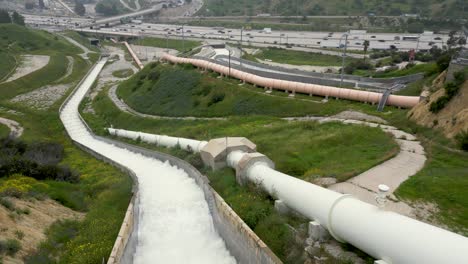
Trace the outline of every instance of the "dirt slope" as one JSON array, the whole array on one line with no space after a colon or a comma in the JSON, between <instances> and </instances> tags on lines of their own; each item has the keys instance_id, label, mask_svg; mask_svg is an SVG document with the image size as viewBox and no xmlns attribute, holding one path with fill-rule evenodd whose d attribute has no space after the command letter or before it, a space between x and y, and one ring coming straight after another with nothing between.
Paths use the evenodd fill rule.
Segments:
<instances>
[{"instance_id":1,"label":"dirt slope","mask_svg":"<svg viewBox=\"0 0 468 264\"><path fill-rule=\"evenodd\" d=\"M445 94L445 89L443 89L443 82L445 78L445 73L442 73L439 77L434 80L432 89L434 92L429 96L427 100L422 101L409 112L408 115L411 119L421 125L428 127L433 127L441 130L448 138L452 138L462 131L468 131L468 81L465 81L458 93L441 111L436 114L429 111L430 104Z\"/></svg>"},{"instance_id":2,"label":"dirt slope","mask_svg":"<svg viewBox=\"0 0 468 264\"><path fill-rule=\"evenodd\" d=\"M42 240L46 239L44 232L52 223L60 219L82 219L85 215L82 213L76 212L50 199L46 199L42 201L36 200L22 200L13 198L9 198L14 204L16 208L24 209L28 208L31 212L28 214L16 214L0 205L0 237L3 239L13 238L19 240L22 248L13 258L4 255L4 263L23 263L22 258L27 255L33 252ZM24 237L20 241L15 234L18 230L24 233Z\"/></svg>"}]
</instances>

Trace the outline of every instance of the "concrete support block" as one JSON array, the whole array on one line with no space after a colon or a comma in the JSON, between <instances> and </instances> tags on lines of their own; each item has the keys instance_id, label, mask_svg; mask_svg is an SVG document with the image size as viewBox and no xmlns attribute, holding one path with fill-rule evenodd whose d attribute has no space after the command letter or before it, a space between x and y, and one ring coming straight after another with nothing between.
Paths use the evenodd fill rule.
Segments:
<instances>
[{"instance_id":1,"label":"concrete support block","mask_svg":"<svg viewBox=\"0 0 468 264\"><path fill-rule=\"evenodd\" d=\"M288 206L281 200L275 200L274 205L275 210L280 214L284 215L288 215L290 212L290 210Z\"/></svg>"},{"instance_id":2,"label":"concrete support block","mask_svg":"<svg viewBox=\"0 0 468 264\"><path fill-rule=\"evenodd\" d=\"M222 168L226 166L226 162L227 154L232 151L239 150L246 152L256 152L256 145L252 142L246 138L242 137L226 137L224 138L219 138L210 140L200 151L201 157L205 165L210 166L214 170Z\"/></svg>"},{"instance_id":3,"label":"concrete support block","mask_svg":"<svg viewBox=\"0 0 468 264\"><path fill-rule=\"evenodd\" d=\"M238 163L236 169L236 180L238 184L243 185L248 181L246 178L246 174L249 168L254 164L258 162L262 162L267 164L270 168L274 168L275 166L273 162L269 158L262 154L257 152L252 152L254 153L246 153Z\"/></svg>"},{"instance_id":4,"label":"concrete support block","mask_svg":"<svg viewBox=\"0 0 468 264\"><path fill-rule=\"evenodd\" d=\"M309 221L308 232L309 238L313 239L315 241L324 242L329 240L330 236L329 232L319 223L315 221L311 221L310 223Z\"/></svg>"},{"instance_id":5,"label":"concrete support block","mask_svg":"<svg viewBox=\"0 0 468 264\"><path fill-rule=\"evenodd\" d=\"M311 93L308 95L311 97L314 95Z\"/></svg>"}]
</instances>

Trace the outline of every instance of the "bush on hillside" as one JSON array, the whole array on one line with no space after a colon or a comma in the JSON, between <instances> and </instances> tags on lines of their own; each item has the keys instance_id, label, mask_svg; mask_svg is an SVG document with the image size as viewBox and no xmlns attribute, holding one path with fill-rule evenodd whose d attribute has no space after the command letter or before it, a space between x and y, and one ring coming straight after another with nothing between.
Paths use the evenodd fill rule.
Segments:
<instances>
[{"instance_id":1,"label":"bush on hillside","mask_svg":"<svg viewBox=\"0 0 468 264\"><path fill-rule=\"evenodd\" d=\"M63 148L60 144L47 142L43 142L28 144L22 141L7 138L0 140L0 176L6 176L14 174L22 174L39 180L52 179L60 181L65 181L74 183L79 181L79 175L68 167L57 164L63 159Z\"/></svg>"},{"instance_id":2,"label":"bush on hillside","mask_svg":"<svg viewBox=\"0 0 468 264\"><path fill-rule=\"evenodd\" d=\"M211 97L210 101L208 102L208 106L210 106L220 102L224 100L225 96L225 94L220 92L216 92L218 93L214 93Z\"/></svg>"},{"instance_id":3,"label":"bush on hillside","mask_svg":"<svg viewBox=\"0 0 468 264\"><path fill-rule=\"evenodd\" d=\"M460 148L465 151L468 151L468 130L466 131L461 131L455 138Z\"/></svg>"},{"instance_id":4,"label":"bush on hillside","mask_svg":"<svg viewBox=\"0 0 468 264\"><path fill-rule=\"evenodd\" d=\"M433 113L437 113L444 108L447 103L456 95L464 82L466 78L465 73L461 71L459 72L454 73L454 81L447 83L444 88L445 90L445 95L444 95L440 97L429 106L429 110Z\"/></svg>"},{"instance_id":5,"label":"bush on hillside","mask_svg":"<svg viewBox=\"0 0 468 264\"><path fill-rule=\"evenodd\" d=\"M6 254L10 256L14 256L21 248L21 245L19 241L15 239L9 239L5 240L0 240L0 254Z\"/></svg>"}]
</instances>

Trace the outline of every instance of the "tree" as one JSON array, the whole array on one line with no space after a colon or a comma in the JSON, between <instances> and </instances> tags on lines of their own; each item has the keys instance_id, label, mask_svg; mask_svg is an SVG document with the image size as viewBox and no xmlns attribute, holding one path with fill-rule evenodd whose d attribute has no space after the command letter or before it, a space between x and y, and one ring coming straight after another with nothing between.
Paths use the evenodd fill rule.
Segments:
<instances>
[{"instance_id":1,"label":"tree","mask_svg":"<svg viewBox=\"0 0 468 264\"><path fill-rule=\"evenodd\" d=\"M367 40L366 39L363 43L364 49L363 47L364 53L364 55L365 55L367 54L368 48L370 44L371 43ZM367 56L364 56L364 60L365 62L366 57Z\"/></svg>"},{"instance_id":2,"label":"tree","mask_svg":"<svg viewBox=\"0 0 468 264\"><path fill-rule=\"evenodd\" d=\"M23 26L25 25L24 18L24 17L15 11L14 11L12 15L12 21L15 25L16 24Z\"/></svg>"},{"instance_id":3,"label":"tree","mask_svg":"<svg viewBox=\"0 0 468 264\"><path fill-rule=\"evenodd\" d=\"M83 16L85 14L86 10L84 6L81 1L77 0L75 0L75 7L74 9L76 13L77 14L81 16Z\"/></svg>"},{"instance_id":4,"label":"tree","mask_svg":"<svg viewBox=\"0 0 468 264\"><path fill-rule=\"evenodd\" d=\"M11 23L11 19L9 14L6 10L0 9L0 24L3 23Z\"/></svg>"},{"instance_id":5,"label":"tree","mask_svg":"<svg viewBox=\"0 0 468 264\"><path fill-rule=\"evenodd\" d=\"M38 0L38 5L40 9L44 9L45 5L44 4L44 0Z\"/></svg>"}]
</instances>

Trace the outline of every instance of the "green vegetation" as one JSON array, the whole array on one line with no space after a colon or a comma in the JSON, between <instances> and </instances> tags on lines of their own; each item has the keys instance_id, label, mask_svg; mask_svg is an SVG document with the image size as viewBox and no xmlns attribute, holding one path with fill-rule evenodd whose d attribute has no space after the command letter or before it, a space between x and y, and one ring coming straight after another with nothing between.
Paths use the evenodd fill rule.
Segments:
<instances>
[{"instance_id":1,"label":"green vegetation","mask_svg":"<svg viewBox=\"0 0 468 264\"><path fill-rule=\"evenodd\" d=\"M243 116L250 115L297 116L314 114L319 115L328 115L349 108L358 107L356 108L369 107L357 102L345 101L339 103L331 102L323 104L318 101L323 98L311 97L306 97L309 101L314 99L315 103L299 100L290 100L284 92L274 92L273 96L265 95L262 89L246 84L240 87L238 81L233 79L218 79L216 73L202 74L189 65L175 66L152 64L133 76L128 80L122 82L117 91L118 96L134 109L142 113L172 116L226 116L239 115Z\"/></svg>"},{"instance_id":2,"label":"green vegetation","mask_svg":"<svg viewBox=\"0 0 468 264\"><path fill-rule=\"evenodd\" d=\"M312 1L301 0L297 1L293 1L281 0L273 2L257 0L248 1L238 0L229 1L215 0L207 0L202 8L197 15L212 16L225 16L229 15L236 16L240 15L253 16L263 13L275 14L288 16L319 15L341 15L345 16L352 15L356 15L360 16L369 14L398 16L407 13L415 13L427 17L449 17L460 18L467 17L466 3L462 0L450 1L446 0L442 1L412 1L406 0L386 2L364 0L356 1L344 1L336 0L328 1L324 0Z\"/></svg>"},{"instance_id":3,"label":"green vegetation","mask_svg":"<svg viewBox=\"0 0 468 264\"><path fill-rule=\"evenodd\" d=\"M0 240L0 254L6 254L12 256L14 256L21 248L21 244L18 240L14 239L9 239L5 240Z\"/></svg>"},{"instance_id":4,"label":"green vegetation","mask_svg":"<svg viewBox=\"0 0 468 264\"><path fill-rule=\"evenodd\" d=\"M10 133L10 129L6 126L2 124L0 124L0 138L4 138L7 137Z\"/></svg>"},{"instance_id":5,"label":"green vegetation","mask_svg":"<svg viewBox=\"0 0 468 264\"><path fill-rule=\"evenodd\" d=\"M452 98L456 95L466 79L465 74L463 71L459 71L461 72L454 73L454 81L448 83L444 85L445 93L445 94L437 99L436 101L432 102L429 108L430 112L437 113L444 108L447 103L449 103Z\"/></svg>"},{"instance_id":6,"label":"green vegetation","mask_svg":"<svg viewBox=\"0 0 468 264\"><path fill-rule=\"evenodd\" d=\"M28 92L41 87L52 83L57 80L65 74L67 69L67 60L64 55L60 54L50 56L50 61L46 66L23 77L7 83L0 84L0 93L2 93L2 99L6 99L11 98L19 94Z\"/></svg>"},{"instance_id":7,"label":"green vegetation","mask_svg":"<svg viewBox=\"0 0 468 264\"><path fill-rule=\"evenodd\" d=\"M6 80L16 66L16 60L14 56L8 53L7 54L7 50L4 50L0 51L0 61L2 62L0 65L0 83L4 80Z\"/></svg>"},{"instance_id":8,"label":"green vegetation","mask_svg":"<svg viewBox=\"0 0 468 264\"><path fill-rule=\"evenodd\" d=\"M123 70L119 70L112 72L112 74L113 76L119 78L126 78L130 76L134 73L132 69L121 69Z\"/></svg>"},{"instance_id":9,"label":"green vegetation","mask_svg":"<svg viewBox=\"0 0 468 264\"><path fill-rule=\"evenodd\" d=\"M67 31L63 34L71 38L92 51L97 52L99 52L99 48L95 46L90 44L90 40L86 37L85 33L82 33L74 31Z\"/></svg>"},{"instance_id":10,"label":"green vegetation","mask_svg":"<svg viewBox=\"0 0 468 264\"><path fill-rule=\"evenodd\" d=\"M11 54L19 55L24 54L43 54L52 56L46 71L38 71L12 82L0 85L0 112L1 116L15 120L21 123L25 130L21 138L28 146L32 146L38 142L53 142L63 147L63 158L56 166L67 166L79 176L79 181L64 181L54 180L50 178L37 180L19 174L0 178L0 186L21 191L21 195L29 199L49 197L74 210L86 212L85 219L76 225L78 232L72 236L64 236L62 246L44 251L38 251L40 263L100 263L109 256L131 196L132 179L115 168L96 159L74 146L66 134L58 115L58 109L64 98L55 103L49 110L39 111L33 110L22 104L11 103L8 99L17 94L38 88L43 85L51 83L62 76L66 68L66 56L73 56L76 64L71 75L61 82L76 83L91 66L78 56L82 51L59 36L42 31L38 31L12 25L0 25L0 43L4 46L10 45ZM20 115L12 114L10 110L19 111ZM21 171L26 175L34 176L27 171ZM13 195L8 190L2 195ZM19 208L20 213L28 213L23 209Z\"/></svg>"},{"instance_id":11,"label":"green vegetation","mask_svg":"<svg viewBox=\"0 0 468 264\"><path fill-rule=\"evenodd\" d=\"M121 1L113 0L102 0L97 3L95 7L95 11L105 16L112 16L124 13L130 11L124 7L120 2Z\"/></svg>"},{"instance_id":12,"label":"green vegetation","mask_svg":"<svg viewBox=\"0 0 468 264\"><path fill-rule=\"evenodd\" d=\"M1 55L6 53L0 52L0 57L4 57L6 63L1 65L0 69L3 74L10 72L13 66L7 66L8 64L14 65L15 61L13 56L19 57L20 54L29 54L46 55L50 56L50 61L46 66L19 79L6 83L0 83L1 100L9 99L19 94L31 91L46 85L57 84L57 80L61 78L66 73L67 67L67 61L66 56L72 56L75 62L71 75L60 82L64 84L75 81L81 77L86 72L89 67L85 60L78 55L82 50L71 44L66 40L58 35L54 35L48 32L31 29L14 25L0 25L0 46L8 47L8 55Z\"/></svg>"},{"instance_id":13,"label":"green vegetation","mask_svg":"<svg viewBox=\"0 0 468 264\"><path fill-rule=\"evenodd\" d=\"M185 39L185 44L183 43L182 37L180 35L180 39L170 39L172 38L166 39L162 38L148 37L134 41L133 44L147 46L157 47L162 48L166 48L178 50L180 52L184 52L189 51L201 45L201 42L192 40L189 40ZM183 46L185 45L185 50L184 50Z\"/></svg>"},{"instance_id":14,"label":"green vegetation","mask_svg":"<svg viewBox=\"0 0 468 264\"><path fill-rule=\"evenodd\" d=\"M342 58L338 56L329 55L316 53L299 51L282 49L278 48L271 47L260 50L262 51L254 55L249 55L244 58L257 62L256 58L263 60L270 60L274 62L281 63L296 65L328 66L341 66ZM347 64L355 60L351 58L347 58Z\"/></svg>"},{"instance_id":15,"label":"green vegetation","mask_svg":"<svg viewBox=\"0 0 468 264\"><path fill-rule=\"evenodd\" d=\"M461 131L456 137L457 142L461 150L468 151L468 131Z\"/></svg>"},{"instance_id":16,"label":"green vegetation","mask_svg":"<svg viewBox=\"0 0 468 264\"><path fill-rule=\"evenodd\" d=\"M215 120L211 121L203 120L186 121L178 120L156 120L139 118L119 111L106 95L106 91L102 91L96 98L92 105L98 115L83 113L83 116L96 133L105 135L102 128L107 127L112 123L115 127L152 133L193 138L204 140L229 135L246 137L256 143L259 151L267 155L275 161L278 169L286 173L308 180L313 178L326 176L335 177L339 180L344 180L357 174L393 156L398 148L390 136L384 133L378 128L345 125L337 123L318 124L314 122L290 122L276 118L263 116L231 117L225 121ZM308 105L315 106L314 102L304 102L304 106ZM266 106L265 111L277 105ZM293 102L289 98L288 104Z\"/></svg>"}]
</instances>

